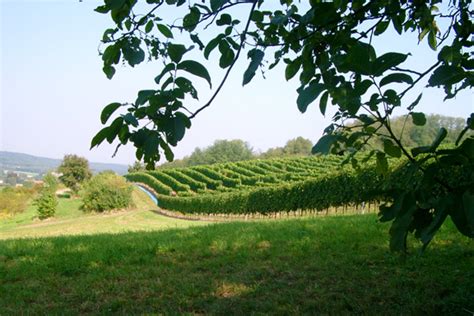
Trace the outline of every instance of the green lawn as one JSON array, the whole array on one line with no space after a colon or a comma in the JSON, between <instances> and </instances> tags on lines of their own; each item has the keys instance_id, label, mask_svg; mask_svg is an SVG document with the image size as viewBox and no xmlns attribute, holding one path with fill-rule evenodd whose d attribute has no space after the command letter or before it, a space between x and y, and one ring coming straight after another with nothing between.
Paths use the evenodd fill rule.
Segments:
<instances>
[{"instance_id":1,"label":"green lawn","mask_svg":"<svg viewBox=\"0 0 474 316\"><path fill-rule=\"evenodd\" d=\"M133 199L135 207L129 210L102 214L85 214L79 209L82 202L80 199L59 199L59 204L54 218L49 219L42 221L38 220L35 206L31 204L24 213L5 219L0 219L0 239L26 237L91 234L104 233L118 233L128 231L155 230L173 228L181 228L199 225L204 225L208 224L204 222L187 221L179 220L161 216L152 211L158 209L143 191L135 189L133 193Z\"/></svg>"},{"instance_id":2,"label":"green lawn","mask_svg":"<svg viewBox=\"0 0 474 316\"><path fill-rule=\"evenodd\" d=\"M444 226L424 255L420 257L414 250L406 260L388 251L388 225L376 223L376 216L370 215L218 224L184 229L28 239L12 239L0 241L0 314L132 314L153 313L176 314L180 313L215 314L346 314L350 313L392 315L421 314L448 314L467 315L474 310L474 242L457 233L450 222ZM95 222L101 224L110 218L95 216ZM419 246L411 239L411 248Z\"/></svg>"}]
</instances>

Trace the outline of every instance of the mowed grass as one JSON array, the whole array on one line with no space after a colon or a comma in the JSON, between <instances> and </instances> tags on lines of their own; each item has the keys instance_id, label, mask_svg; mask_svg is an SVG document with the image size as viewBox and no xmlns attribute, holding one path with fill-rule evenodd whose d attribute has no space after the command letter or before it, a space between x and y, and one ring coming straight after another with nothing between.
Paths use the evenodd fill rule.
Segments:
<instances>
[{"instance_id":1,"label":"mowed grass","mask_svg":"<svg viewBox=\"0 0 474 316\"><path fill-rule=\"evenodd\" d=\"M337 314L405 315L410 314L448 314L467 315L474 310L474 242L456 232L451 222L444 226L424 255L420 256L414 251L405 259L388 251L388 225L377 223L376 215L367 215L217 224L200 227L149 232L133 232L84 236L70 236L0 241L0 314L133 314L152 313L175 314ZM415 241L409 240L412 248L419 246Z\"/></svg>"},{"instance_id":2,"label":"mowed grass","mask_svg":"<svg viewBox=\"0 0 474 316\"><path fill-rule=\"evenodd\" d=\"M31 203L25 212L6 219L0 219L0 239L12 238L29 237L55 236L62 235L75 235L105 233L118 233L130 231L156 230L174 228L182 228L199 225L206 225L206 222L185 221L161 216L153 212L157 207L145 193L138 189L134 189L133 194L134 207L130 209L121 211L101 214L86 214L79 209L82 203L81 198L73 199L60 198L58 206L54 218L41 221L37 219L36 207Z\"/></svg>"}]
</instances>

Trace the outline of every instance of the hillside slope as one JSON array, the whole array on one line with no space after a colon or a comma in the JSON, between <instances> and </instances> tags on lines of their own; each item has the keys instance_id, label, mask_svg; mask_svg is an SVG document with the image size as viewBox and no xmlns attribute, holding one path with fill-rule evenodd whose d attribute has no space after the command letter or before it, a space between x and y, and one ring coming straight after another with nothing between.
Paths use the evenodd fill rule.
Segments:
<instances>
[{"instance_id":1,"label":"hillside slope","mask_svg":"<svg viewBox=\"0 0 474 316\"><path fill-rule=\"evenodd\" d=\"M63 159L57 159L42 157L21 153L4 151L0 151L0 169L7 170L12 170L24 172L29 172L42 174L58 167ZM111 170L121 175L126 174L128 166L122 164L104 163L90 162L89 165L93 172L100 172L106 170Z\"/></svg>"}]
</instances>

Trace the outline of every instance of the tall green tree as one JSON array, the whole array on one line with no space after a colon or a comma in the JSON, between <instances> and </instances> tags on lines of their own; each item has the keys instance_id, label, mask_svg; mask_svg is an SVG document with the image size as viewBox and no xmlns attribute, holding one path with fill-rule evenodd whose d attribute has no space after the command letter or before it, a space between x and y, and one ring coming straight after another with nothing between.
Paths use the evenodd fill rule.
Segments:
<instances>
[{"instance_id":1,"label":"tall green tree","mask_svg":"<svg viewBox=\"0 0 474 316\"><path fill-rule=\"evenodd\" d=\"M58 168L58 172L63 174L59 178L62 183L75 192L79 192L80 186L84 181L89 179L92 175L87 159L73 154L68 154L70 155L65 155L61 164Z\"/></svg>"},{"instance_id":2,"label":"tall green tree","mask_svg":"<svg viewBox=\"0 0 474 316\"><path fill-rule=\"evenodd\" d=\"M460 232L474 238L474 184L445 183L441 173L454 168L470 170L474 160L474 137L465 135L467 130L474 129L474 114L467 118L463 131L457 136L455 149L446 150L437 148L448 132L442 127L431 142L418 148L407 149L393 131L390 120L395 109L403 107L416 125L424 125L427 117L416 109L426 87L441 87L447 100L474 85L473 40L473 13L470 0L432 1L381 0L336 0L332 1L312 0L307 3L291 0L272 1L254 0L220 0L198 1L172 0L148 0L146 5L136 7L137 0L107 0L95 10L112 18L113 26L103 32L103 70L108 78L113 78L118 64L127 63L132 67L148 59L161 61L164 65L155 78L156 88L138 91L137 99L131 103L115 102L105 106L100 120L107 125L92 139L91 147L116 140L122 145L131 142L136 146L136 156L152 167L164 154L169 161L173 159L172 148L183 138L193 119L212 104L239 58L248 58L248 68L243 72L242 85L248 85L259 70L269 70L281 63L285 64L286 80L298 79L296 106L305 113L309 106L318 106L323 116L332 105L335 111L333 120L313 149L314 153L349 152L353 163L357 167L356 152L375 136L381 139L384 148L373 150L379 172L387 175L389 171L388 157L405 157L409 161L406 177L420 184L414 189L387 193L388 203L381 208L382 221L393 221L391 233L391 249L404 251L407 234L411 231L427 245L446 218L450 216ZM390 32L405 38L415 32L419 37L413 44L427 45L438 54L426 68L415 69L407 64L413 55L408 51L400 51L397 46L380 48L377 43ZM197 109L188 109L185 104L188 98L199 99L195 84L196 78L204 80L215 93ZM224 71L223 79L216 84L200 60L213 58ZM166 6L175 8L176 16L165 16L161 10ZM357 132L346 124L354 119L362 121ZM239 6L248 13L243 18L234 14ZM118 111L123 111L108 124L110 118ZM383 127L389 134L379 133Z\"/></svg>"},{"instance_id":3,"label":"tall green tree","mask_svg":"<svg viewBox=\"0 0 474 316\"><path fill-rule=\"evenodd\" d=\"M261 154L261 158L267 158L287 156L296 155L310 155L312 151L313 143L308 139L307 139L300 136L298 137L287 141L284 147L277 147L268 149L267 151Z\"/></svg>"},{"instance_id":4,"label":"tall green tree","mask_svg":"<svg viewBox=\"0 0 474 316\"><path fill-rule=\"evenodd\" d=\"M192 153L187 160L188 165L213 164L214 163L238 161L242 160L246 160L250 159L254 157L252 150L248 143L241 140L216 140L212 145L203 149L197 148Z\"/></svg>"}]
</instances>

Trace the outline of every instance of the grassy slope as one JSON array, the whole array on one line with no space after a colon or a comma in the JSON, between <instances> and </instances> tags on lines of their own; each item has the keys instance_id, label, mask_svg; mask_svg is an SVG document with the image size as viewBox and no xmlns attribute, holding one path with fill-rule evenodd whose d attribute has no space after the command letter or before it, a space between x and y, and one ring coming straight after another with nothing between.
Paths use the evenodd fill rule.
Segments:
<instances>
[{"instance_id":1,"label":"grassy slope","mask_svg":"<svg viewBox=\"0 0 474 316\"><path fill-rule=\"evenodd\" d=\"M81 204L81 199L59 199L59 204L54 218L43 221L36 220L36 208L31 204L25 212L8 219L0 220L0 239L10 238L44 236L70 235L85 234L108 233L117 233L126 231L149 230L184 227L206 224L201 222L196 222L177 220L161 216L151 212L157 209L156 205L140 190L135 189L133 193L133 199L135 204L135 208L126 211L106 214L84 214L79 208Z\"/></svg>"},{"instance_id":2,"label":"grassy slope","mask_svg":"<svg viewBox=\"0 0 474 316\"><path fill-rule=\"evenodd\" d=\"M156 232L132 232L113 235L78 236L0 241L0 310L6 314L15 313L51 314L144 313L222 313L233 314L264 313L282 314L293 313L320 313L343 314L352 313L385 314L437 314L444 313L465 314L467 310L474 311L474 242L457 234L451 223L444 226L424 256L411 255L405 262L388 252L388 225L377 223L374 215L243 223L231 223Z\"/></svg>"}]
</instances>

